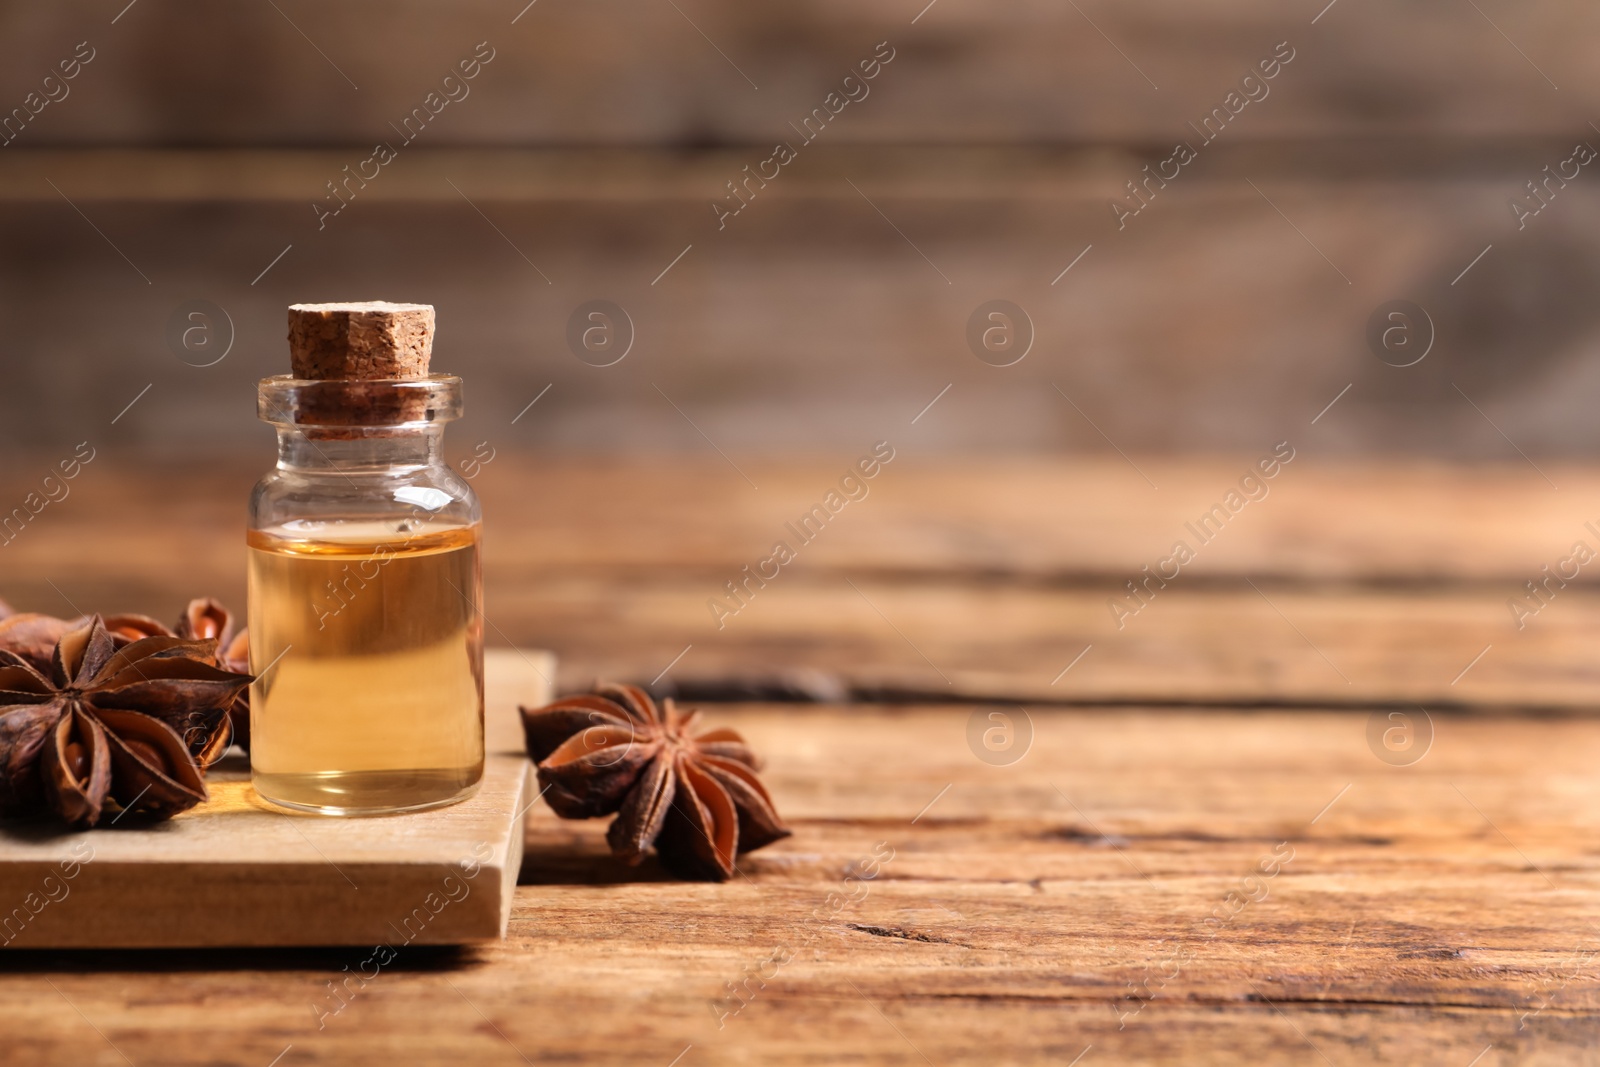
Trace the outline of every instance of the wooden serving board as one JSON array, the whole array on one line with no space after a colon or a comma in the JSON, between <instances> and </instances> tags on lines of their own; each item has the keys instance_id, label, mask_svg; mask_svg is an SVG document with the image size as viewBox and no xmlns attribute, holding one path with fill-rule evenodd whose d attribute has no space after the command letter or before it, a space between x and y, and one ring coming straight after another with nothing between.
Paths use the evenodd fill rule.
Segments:
<instances>
[{"instance_id":1,"label":"wooden serving board","mask_svg":"<svg viewBox=\"0 0 1600 1067\"><path fill-rule=\"evenodd\" d=\"M169 821L140 827L108 826L84 833L65 833L35 821L0 823L0 946L20 948L99 948L455 944L503 938L523 852L525 816L534 799L532 767L525 755L517 705L548 702L555 658L548 652L491 651L486 656L487 763L482 787L473 798L451 807L409 815L345 819L290 814L265 806L250 787L248 759L236 752L225 757L207 777L211 800Z\"/></svg>"}]
</instances>

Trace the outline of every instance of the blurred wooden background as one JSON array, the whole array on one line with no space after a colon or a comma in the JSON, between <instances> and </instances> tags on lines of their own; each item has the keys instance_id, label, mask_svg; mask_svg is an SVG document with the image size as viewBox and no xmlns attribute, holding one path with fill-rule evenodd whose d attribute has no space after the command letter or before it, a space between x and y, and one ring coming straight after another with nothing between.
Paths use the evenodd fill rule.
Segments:
<instances>
[{"instance_id":1,"label":"blurred wooden background","mask_svg":"<svg viewBox=\"0 0 1600 1067\"><path fill-rule=\"evenodd\" d=\"M18 107L86 40L95 58L0 151L0 311L5 317L0 443L61 448L89 438L124 456L263 450L269 437L253 420L253 380L284 368L283 306L294 301L383 297L434 302L441 313L436 365L468 376L470 416L457 441L575 452L724 451L736 458L785 450L849 456L902 425L949 385L922 443L932 451L1256 451L1300 430L1349 385L1316 433L1328 454L1405 452L1474 459L1591 455L1600 439L1590 408L1597 378L1600 200L1587 167L1520 231L1507 203L1584 141L1600 146L1591 46L1600 11L1577 1L1228 0L1220 4L924 0L747 5L696 0L485 2L214 5L178 0L99 1L0 9L0 108ZM1107 203L1197 126L1282 41L1295 57L1153 202L1121 231ZM320 232L311 204L394 129L482 41L494 52L462 99L449 105ZM1426 307L1438 339L1419 365L1388 367L1367 348L1368 315L1397 297ZM995 297L1023 307L1037 334L1027 358L1003 369L977 360L964 337L974 308ZM594 298L625 307L637 336L620 364L591 367L567 349L568 316ZM235 340L221 363L179 359L164 336L175 309L196 298L224 309ZM810 145L791 129L887 40L895 57ZM720 231L709 203L786 139L800 156Z\"/></svg>"}]
</instances>

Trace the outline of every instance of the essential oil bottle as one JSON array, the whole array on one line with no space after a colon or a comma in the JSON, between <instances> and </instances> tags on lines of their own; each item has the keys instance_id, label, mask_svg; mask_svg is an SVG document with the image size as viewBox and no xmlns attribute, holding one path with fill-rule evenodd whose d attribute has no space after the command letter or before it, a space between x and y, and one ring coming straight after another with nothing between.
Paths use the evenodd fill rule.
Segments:
<instances>
[{"instance_id":1,"label":"essential oil bottle","mask_svg":"<svg viewBox=\"0 0 1600 1067\"><path fill-rule=\"evenodd\" d=\"M414 811L453 803L472 795L482 778L484 755L480 545L481 511L471 487L442 459L443 426L461 414L461 379L427 373L435 319L431 305L372 303L294 305L289 311L292 374L260 381L257 413L278 431L278 462L252 493L248 537L249 628L251 657L251 759L254 788L265 801L291 809L329 815L369 815Z\"/></svg>"}]
</instances>

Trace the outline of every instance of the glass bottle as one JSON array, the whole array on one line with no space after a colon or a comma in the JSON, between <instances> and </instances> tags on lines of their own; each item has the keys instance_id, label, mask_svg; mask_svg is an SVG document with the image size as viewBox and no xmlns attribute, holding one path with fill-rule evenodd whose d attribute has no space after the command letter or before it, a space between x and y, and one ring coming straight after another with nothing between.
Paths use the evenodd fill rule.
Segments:
<instances>
[{"instance_id":1,"label":"glass bottle","mask_svg":"<svg viewBox=\"0 0 1600 1067\"><path fill-rule=\"evenodd\" d=\"M442 459L443 426L461 413L461 379L451 376L379 381L305 380L278 375L259 382L258 412L278 433L278 464L256 486L250 502L248 583L251 666L251 758L254 787L263 799L288 808L329 815L364 815L414 811L458 802L476 791L484 766L480 506L470 486Z\"/></svg>"}]
</instances>

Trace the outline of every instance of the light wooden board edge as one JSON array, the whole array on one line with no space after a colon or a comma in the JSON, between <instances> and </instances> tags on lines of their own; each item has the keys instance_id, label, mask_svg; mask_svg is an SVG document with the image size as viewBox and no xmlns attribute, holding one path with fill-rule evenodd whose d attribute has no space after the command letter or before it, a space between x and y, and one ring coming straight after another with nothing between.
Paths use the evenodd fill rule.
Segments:
<instances>
[{"instance_id":1,"label":"light wooden board edge","mask_svg":"<svg viewBox=\"0 0 1600 1067\"><path fill-rule=\"evenodd\" d=\"M228 855L205 839L184 841L172 862L152 862L140 850L173 846L186 828L182 819L130 831L108 828L77 834L57 834L38 826L12 827L0 839L0 948L98 948L443 945L499 940L505 936L522 858L534 774L523 750L517 704L546 702L555 670L551 653L493 649L485 655L487 757L483 784L475 797L447 809L382 819L336 820L278 814L282 824L263 821L261 809L245 800L248 772L240 764L215 785L209 806L241 809L269 837L260 856ZM385 832L413 835L396 845L375 837Z\"/></svg>"}]
</instances>

